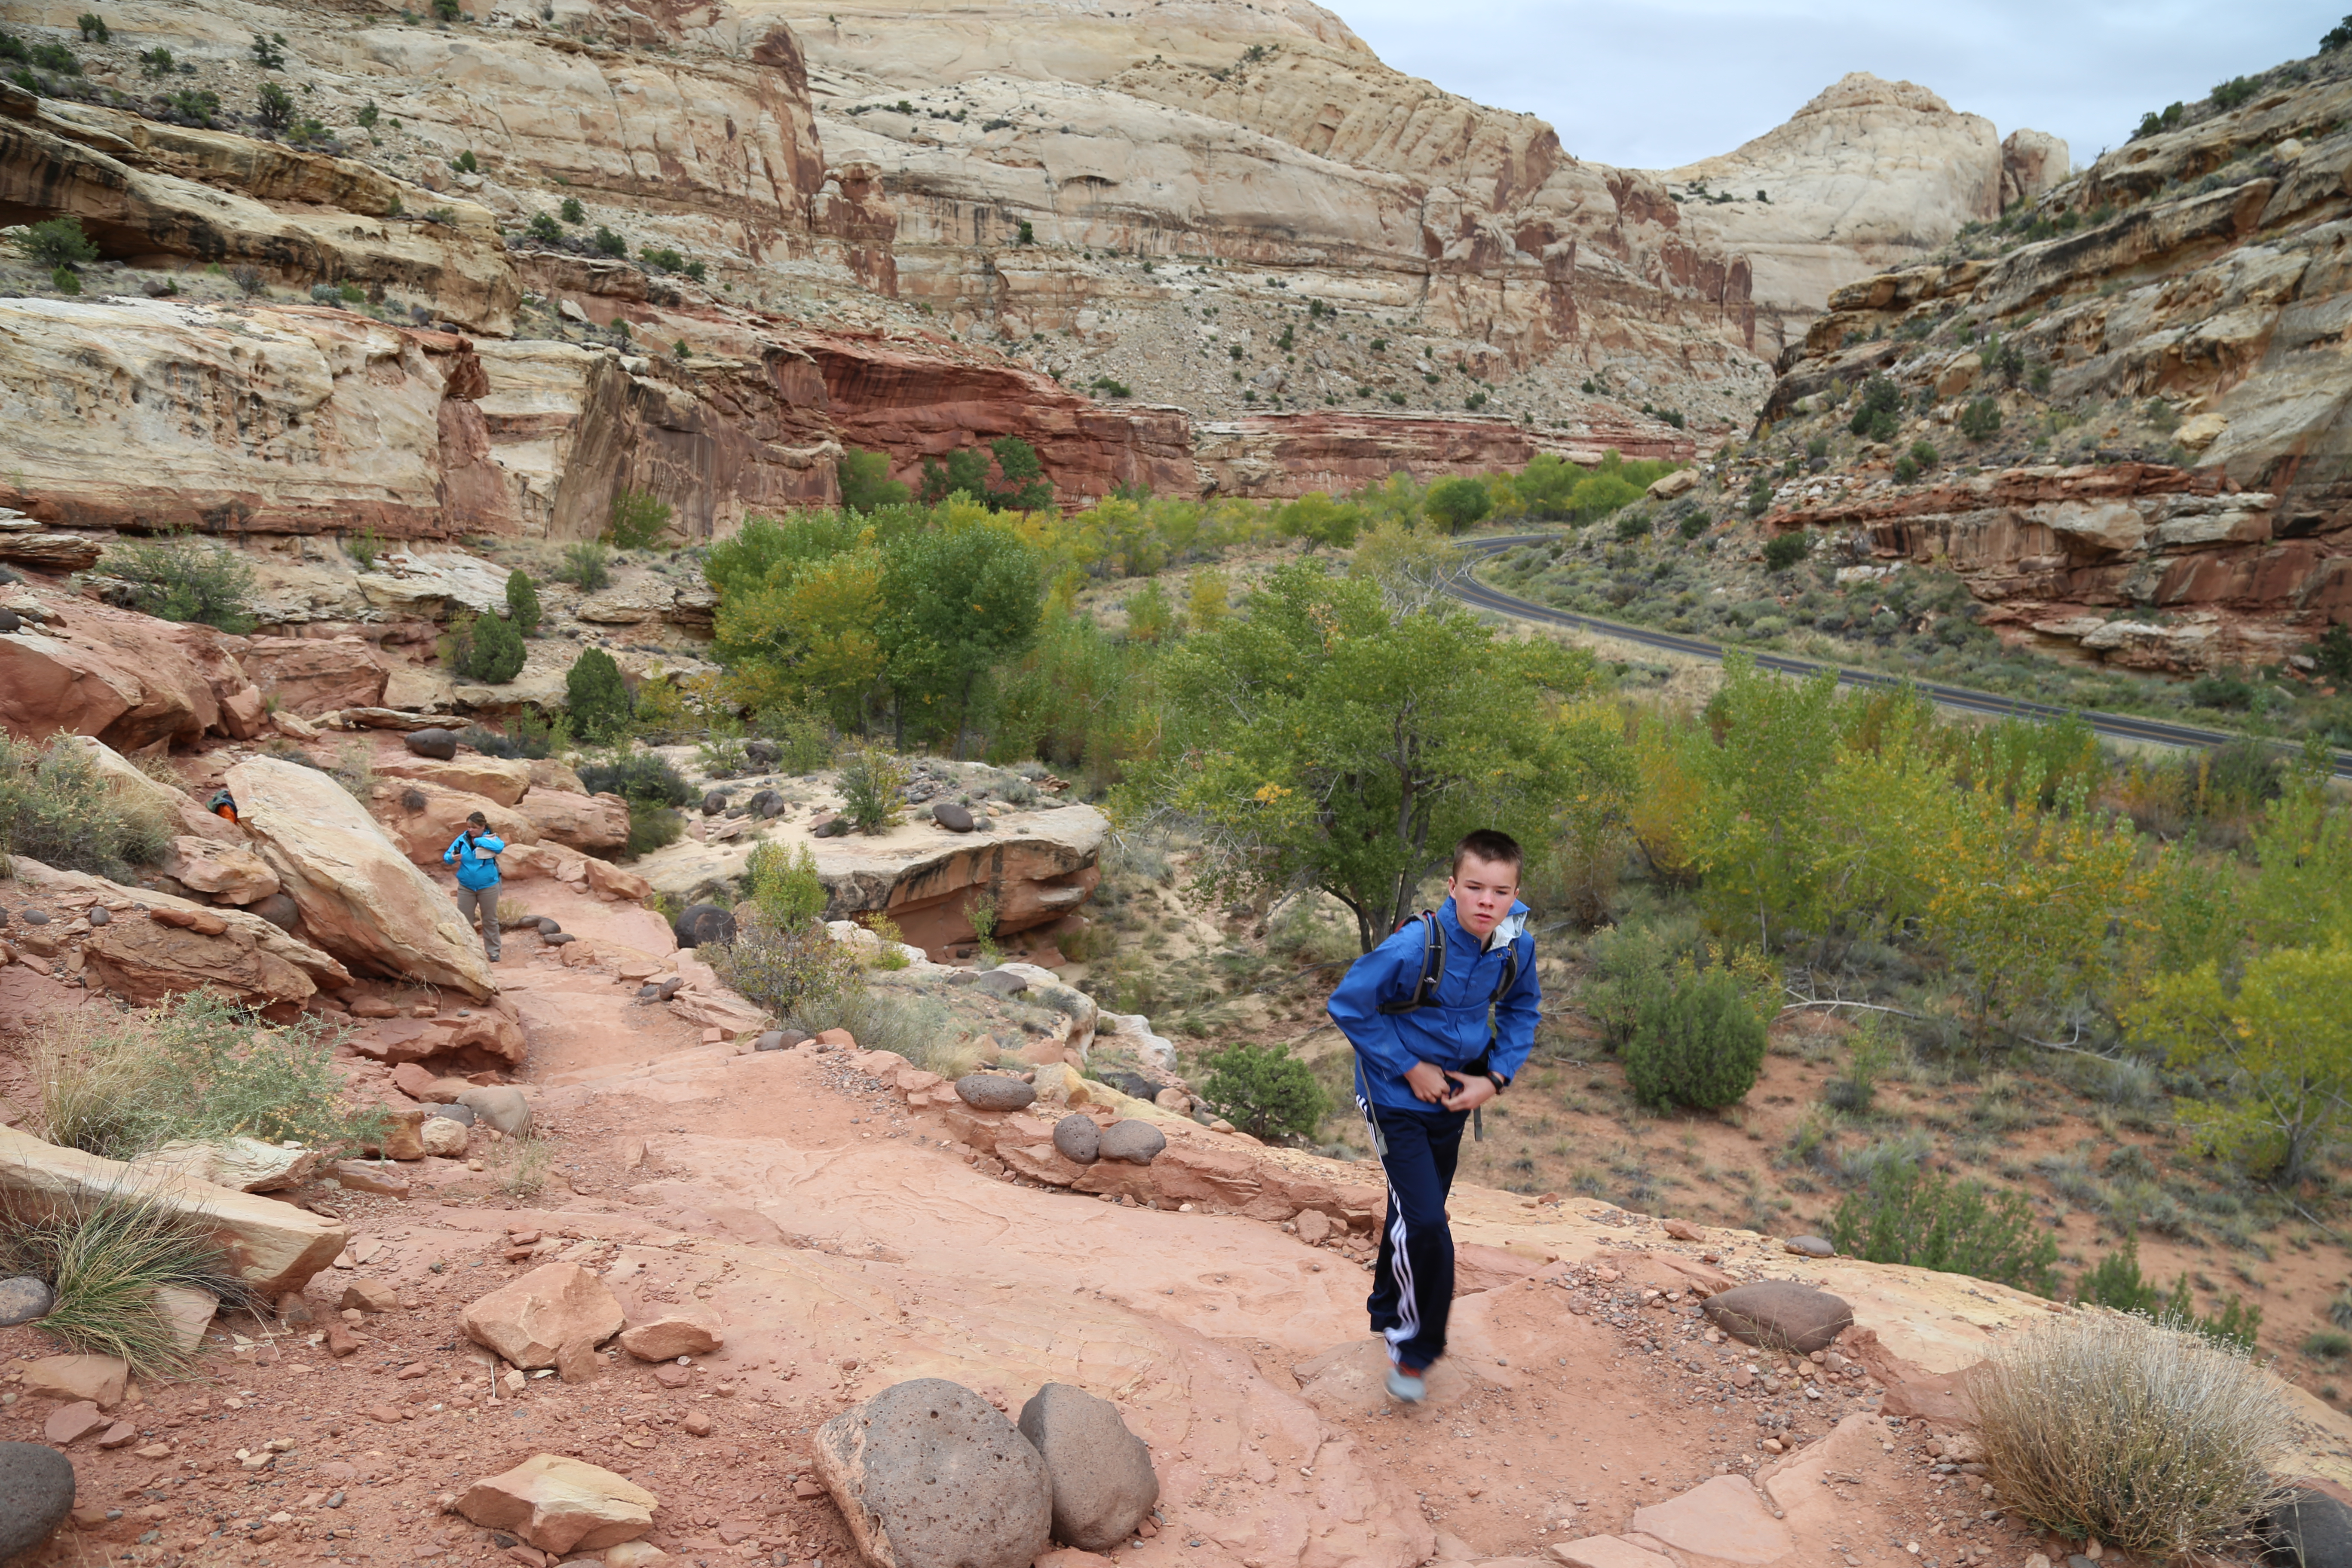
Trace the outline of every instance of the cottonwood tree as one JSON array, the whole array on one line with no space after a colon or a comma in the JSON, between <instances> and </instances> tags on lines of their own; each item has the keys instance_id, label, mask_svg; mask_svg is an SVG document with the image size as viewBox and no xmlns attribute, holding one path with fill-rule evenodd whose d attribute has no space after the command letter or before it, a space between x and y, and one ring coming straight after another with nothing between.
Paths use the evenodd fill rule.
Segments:
<instances>
[{"instance_id":1,"label":"cottonwood tree","mask_svg":"<svg viewBox=\"0 0 2352 1568\"><path fill-rule=\"evenodd\" d=\"M1501 828L1542 855L1563 804L1591 771L1571 732L1554 721L1553 705L1594 685L1596 667L1589 654L1539 640L1509 640L1451 606L1395 613L1374 580L1344 578L1313 561L1279 568L1247 602L1244 615L1201 630L1168 655L1160 673L1169 715L1160 755L1124 792L1130 815L1167 814L1198 826L1207 843L1195 884L1215 897L1266 897L1309 886L1332 895L1354 914L1360 949L1368 951L1413 911L1421 882L1445 866L1454 841L1474 827Z\"/></svg>"}]
</instances>

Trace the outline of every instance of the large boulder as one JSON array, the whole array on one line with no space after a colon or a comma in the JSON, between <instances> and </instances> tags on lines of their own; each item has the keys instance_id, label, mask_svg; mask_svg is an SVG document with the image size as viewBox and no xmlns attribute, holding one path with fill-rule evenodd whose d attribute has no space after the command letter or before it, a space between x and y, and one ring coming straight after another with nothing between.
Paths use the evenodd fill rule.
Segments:
<instances>
[{"instance_id":1,"label":"large boulder","mask_svg":"<svg viewBox=\"0 0 2352 1568\"><path fill-rule=\"evenodd\" d=\"M376 707L383 700L390 671L376 648L359 637L353 636L328 639L266 637L249 638L243 666L266 696L275 699L280 710L308 718L347 708Z\"/></svg>"},{"instance_id":2,"label":"large boulder","mask_svg":"<svg viewBox=\"0 0 2352 1568\"><path fill-rule=\"evenodd\" d=\"M526 816L488 797L456 790L422 779L381 779L369 787L368 808L386 835L413 864L438 868L442 856L476 811L485 816L489 832L514 847L536 842L540 833Z\"/></svg>"},{"instance_id":3,"label":"large boulder","mask_svg":"<svg viewBox=\"0 0 2352 1568\"><path fill-rule=\"evenodd\" d=\"M205 626L187 627L81 600L44 603L53 616L37 630L29 626L0 638L0 728L37 740L60 732L92 735L120 752L135 752L163 740L190 744L220 721L219 699L206 672L207 664L227 658L223 647L233 641Z\"/></svg>"},{"instance_id":4,"label":"large boulder","mask_svg":"<svg viewBox=\"0 0 2352 1568\"><path fill-rule=\"evenodd\" d=\"M639 1539L651 1529L653 1511L660 1505L656 1495L615 1474L576 1458L541 1453L503 1474L474 1483L457 1500L455 1510L479 1528L510 1531L541 1551L556 1554L593 1552Z\"/></svg>"},{"instance_id":5,"label":"large boulder","mask_svg":"<svg viewBox=\"0 0 2352 1568\"><path fill-rule=\"evenodd\" d=\"M608 851L626 843L630 827L630 812L625 799L611 792L593 795L535 787L518 803L518 809L532 825L540 837L591 853Z\"/></svg>"},{"instance_id":6,"label":"large boulder","mask_svg":"<svg viewBox=\"0 0 2352 1568\"><path fill-rule=\"evenodd\" d=\"M737 933L735 918L730 910L712 904L696 903L683 910L673 923L673 933L680 948L695 947L705 944L723 944L732 942Z\"/></svg>"},{"instance_id":7,"label":"large boulder","mask_svg":"<svg viewBox=\"0 0 2352 1568\"><path fill-rule=\"evenodd\" d=\"M145 889L128 888L83 872L58 870L20 856L14 860L18 881L49 893L89 892L114 916L83 940L85 972L94 984L137 1005L150 1005L170 995L202 989L219 989L257 1006L280 1001L299 1005L321 990L349 985L352 976L336 959L262 917L259 911L205 904Z\"/></svg>"},{"instance_id":8,"label":"large boulder","mask_svg":"<svg viewBox=\"0 0 2352 1568\"><path fill-rule=\"evenodd\" d=\"M48 1541L73 1510L77 1479L70 1460L44 1443L0 1442L0 1564L29 1560L35 1550Z\"/></svg>"},{"instance_id":9,"label":"large boulder","mask_svg":"<svg viewBox=\"0 0 2352 1568\"><path fill-rule=\"evenodd\" d=\"M291 1205L169 1174L146 1176L129 1165L68 1148L58 1147L11 1129L0 1128L0 1199L35 1212L61 1211L132 1189L172 1214L190 1216L221 1250L231 1274L266 1300L300 1289L314 1275L330 1265L351 1240L347 1226Z\"/></svg>"},{"instance_id":10,"label":"large boulder","mask_svg":"<svg viewBox=\"0 0 2352 1568\"><path fill-rule=\"evenodd\" d=\"M860 1551L878 1568L1028 1568L1048 1546L1053 1517L1052 1480L1038 1451L986 1399L950 1381L927 1377L898 1384L826 1422L814 1436L814 1465Z\"/></svg>"},{"instance_id":11,"label":"large boulder","mask_svg":"<svg viewBox=\"0 0 2352 1568\"><path fill-rule=\"evenodd\" d=\"M1708 1298L1703 1304L1704 1314L1726 1333L1752 1344L1805 1354L1826 1347L1854 1321L1850 1305L1840 1298L1789 1280L1763 1280L1738 1287Z\"/></svg>"},{"instance_id":12,"label":"large boulder","mask_svg":"<svg viewBox=\"0 0 2352 1568\"><path fill-rule=\"evenodd\" d=\"M373 763L373 772L383 777L419 780L489 800L502 806L515 806L533 786L528 762L470 754L447 761L415 755L379 757Z\"/></svg>"},{"instance_id":13,"label":"large boulder","mask_svg":"<svg viewBox=\"0 0 2352 1568\"><path fill-rule=\"evenodd\" d=\"M320 947L365 971L455 989L481 1001L497 988L478 942L446 894L407 861L351 795L324 773L262 756L237 764L226 776L247 831L300 910L304 929Z\"/></svg>"},{"instance_id":14,"label":"large boulder","mask_svg":"<svg viewBox=\"0 0 2352 1568\"><path fill-rule=\"evenodd\" d=\"M569 1347L595 1347L622 1331L626 1317L620 1304L598 1276L574 1264L551 1262L467 1305L460 1318L465 1334L525 1371L553 1366Z\"/></svg>"},{"instance_id":15,"label":"large boulder","mask_svg":"<svg viewBox=\"0 0 2352 1568\"><path fill-rule=\"evenodd\" d=\"M1060 1542L1089 1552L1109 1552L1132 1533L1158 1502L1160 1487L1148 1447L1129 1429L1115 1405L1071 1385L1048 1382L1023 1405L1017 1429L1043 1457L1051 1480L1053 1535Z\"/></svg>"},{"instance_id":16,"label":"large boulder","mask_svg":"<svg viewBox=\"0 0 2352 1568\"><path fill-rule=\"evenodd\" d=\"M241 906L251 905L278 891L279 882L276 873L248 847L182 834L167 845L157 868L185 887L226 903Z\"/></svg>"}]
</instances>

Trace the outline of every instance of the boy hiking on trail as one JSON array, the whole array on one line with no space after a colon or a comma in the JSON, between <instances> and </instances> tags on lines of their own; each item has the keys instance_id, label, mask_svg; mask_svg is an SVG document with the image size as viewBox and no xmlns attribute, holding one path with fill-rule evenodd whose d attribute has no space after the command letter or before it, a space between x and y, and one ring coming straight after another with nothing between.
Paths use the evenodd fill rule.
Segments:
<instances>
[{"instance_id":1,"label":"boy hiking on trail","mask_svg":"<svg viewBox=\"0 0 2352 1568\"><path fill-rule=\"evenodd\" d=\"M507 847L502 839L488 832L486 816L478 810L467 816L467 827L452 841L442 857L445 864L456 864L458 885L455 901L460 916L471 921L478 910L487 959L495 963L500 957L500 934L497 908L501 874L495 857Z\"/></svg>"},{"instance_id":2,"label":"boy hiking on trail","mask_svg":"<svg viewBox=\"0 0 2352 1568\"><path fill-rule=\"evenodd\" d=\"M1372 1330L1383 1336L1391 1364L1386 1388L1402 1402L1418 1403L1426 1395L1425 1371L1444 1354L1455 1258L1445 1210L1465 1120L1508 1086L1531 1050L1541 1000L1527 907L1517 900L1523 856L1518 844L1502 833L1479 829L1456 846L1445 903L1405 924L1354 963L1328 1004L1328 1012L1355 1049L1357 1095L1388 1178L1389 1200L1369 1306Z\"/></svg>"}]
</instances>

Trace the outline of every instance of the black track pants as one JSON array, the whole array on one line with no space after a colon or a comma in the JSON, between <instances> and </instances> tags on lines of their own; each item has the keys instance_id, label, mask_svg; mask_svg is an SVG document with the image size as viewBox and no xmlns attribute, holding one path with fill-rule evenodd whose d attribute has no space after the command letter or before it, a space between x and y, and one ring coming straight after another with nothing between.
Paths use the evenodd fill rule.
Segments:
<instances>
[{"instance_id":1,"label":"black track pants","mask_svg":"<svg viewBox=\"0 0 2352 1568\"><path fill-rule=\"evenodd\" d=\"M1391 1360L1414 1368L1427 1367L1443 1356L1454 1276L1454 1246L1444 1209L1469 1112L1371 1107L1388 1150L1381 1159L1388 1178L1389 1198L1369 1307L1372 1329L1388 1340Z\"/></svg>"}]
</instances>

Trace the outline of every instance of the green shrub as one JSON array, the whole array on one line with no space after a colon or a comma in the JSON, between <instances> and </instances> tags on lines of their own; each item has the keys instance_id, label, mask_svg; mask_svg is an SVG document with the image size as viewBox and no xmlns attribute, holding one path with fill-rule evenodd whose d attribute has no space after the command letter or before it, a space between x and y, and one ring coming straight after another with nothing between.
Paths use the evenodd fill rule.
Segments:
<instances>
[{"instance_id":1,"label":"green shrub","mask_svg":"<svg viewBox=\"0 0 2352 1568\"><path fill-rule=\"evenodd\" d=\"M1237 1044L1207 1058L1212 1072L1201 1089L1201 1098L1238 1129L1262 1140L1286 1133L1311 1137L1328 1110L1329 1100L1309 1066L1280 1046Z\"/></svg>"},{"instance_id":2,"label":"green shrub","mask_svg":"<svg viewBox=\"0 0 2352 1568\"><path fill-rule=\"evenodd\" d=\"M77 25L84 39L102 45L110 41L110 30L100 16L91 12L84 12L77 18Z\"/></svg>"},{"instance_id":3,"label":"green shrub","mask_svg":"<svg viewBox=\"0 0 2352 1568\"><path fill-rule=\"evenodd\" d=\"M79 217L62 216L29 226L18 242L18 251L35 265L53 270L85 265L99 259L99 248L86 235Z\"/></svg>"},{"instance_id":4,"label":"green shrub","mask_svg":"<svg viewBox=\"0 0 2352 1568\"><path fill-rule=\"evenodd\" d=\"M832 764L837 738L824 720L801 708L778 707L761 710L754 718L752 728L758 737L773 742L779 749L777 769L787 773L812 773Z\"/></svg>"},{"instance_id":5,"label":"green shrub","mask_svg":"<svg viewBox=\"0 0 2352 1568\"><path fill-rule=\"evenodd\" d=\"M1651 520L1645 510L1634 510L1622 512L1613 527L1614 535L1621 542L1630 542L1650 536L1653 531Z\"/></svg>"},{"instance_id":6,"label":"green shrub","mask_svg":"<svg viewBox=\"0 0 2352 1568\"><path fill-rule=\"evenodd\" d=\"M373 132L380 121L381 110L373 99L365 101L355 116L355 122L362 131Z\"/></svg>"},{"instance_id":7,"label":"green shrub","mask_svg":"<svg viewBox=\"0 0 2352 1568\"><path fill-rule=\"evenodd\" d=\"M274 132L283 131L292 121L295 106L291 96L281 84L275 81L264 81L257 93L255 119L265 129Z\"/></svg>"},{"instance_id":8,"label":"green shrub","mask_svg":"<svg viewBox=\"0 0 2352 1568\"><path fill-rule=\"evenodd\" d=\"M889 460L887 454L853 448L846 452L839 466L838 478L844 510L863 514L883 506L905 505L912 494L908 485L889 479Z\"/></svg>"},{"instance_id":9,"label":"green shrub","mask_svg":"<svg viewBox=\"0 0 2352 1568\"><path fill-rule=\"evenodd\" d=\"M83 291L79 275L72 268L60 267L51 274L51 286L59 292L70 296L78 296Z\"/></svg>"},{"instance_id":10,"label":"green shrub","mask_svg":"<svg viewBox=\"0 0 2352 1568\"><path fill-rule=\"evenodd\" d=\"M2212 89L2210 97L2216 107L2226 111L2232 110L2251 100L2259 92L2261 84L2257 81L2242 75L2218 84Z\"/></svg>"},{"instance_id":11,"label":"green shrub","mask_svg":"<svg viewBox=\"0 0 2352 1568\"><path fill-rule=\"evenodd\" d=\"M87 751L66 738L53 738L45 749L0 731L0 855L22 855L59 869L78 870L118 879L128 879L132 866L154 863L179 826L107 787Z\"/></svg>"},{"instance_id":12,"label":"green shrub","mask_svg":"<svg viewBox=\"0 0 2352 1568\"><path fill-rule=\"evenodd\" d=\"M1915 442L1908 454L1912 460L1922 471L1932 468L1940 461L1940 455L1933 444L1924 438Z\"/></svg>"},{"instance_id":13,"label":"green shrub","mask_svg":"<svg viewBox=\"0 0 2352 1568\"><path fill-rule=\"evenodd\" d=\"M459 626L452 637L450 665L459 679L490 684L505 684L521 671L526 658L522 637L510 621L493 614L472 618Z\"/></svg>"},{"instance_id":14,"label":"green shrub","mask_svg":"<svg viewBox=\"0 0 2352 1568\"><path fill-rule=\"evenodd\" d=\"M2295 1424L2279 1382L2244 1352L2136 1317L2084 1313L2042 1321L2000 1337L1969 1381L1989 1484L2011 1516L2072 1539L2095 1538L2108 1547L2161 1561L2261 1555L2254 1531L2286 1492L2279 1478L2292 1447Z\"/></svg>"},{"instance_id":15,"label":"green shrub","mask_svg":"<svg viewBox=\"0 0 2352 1568\"><path fill-rule=\"evenodd\" d=\"M2308 651L2315 663L2315 672L2332 683L2342 684L2352 682L2352 628L2339 622L2330 626Z\"/></svg>"},{"instance_id":16,"label":"green shrub","mask_svg":"<svg viewBox=\"0 0 2352 1568\"><path fill-rule=\"evenodd\" d=\"M699 950L724 983L751 1001L780 1016L792 1016L804 1006L863 986L863 964L849 945L834 941L822 927L804 921L791 927L773 927L762 917L740 922L734 942Z\"/></svg>"},{"instance_id":17,"label":"green shrub","mask_svg":"<svg viewBox=\"0 0 2352 1568\"><path fill-rule=\"evenodd\" d=\"M1717 966L1680 980L1645 999L1622 1054L1628 1085L1639 1100L1651 1105L1676 1104L1710 1110L1736 1103L1752 1089L1766 1049L1766 1029L1728 972Z\"/></svg>"},{"instance_id":18,"label":"green shrub","mask_svg":"<svg viewBox=\"0 0 2352 1568\"><path fill-rule=\"evenodd\" d=\"M1893 469L1893 475L1897 483L1907 485L1916 481L1919 475L1919 468L1915 459L1906 454L1897 459Z\"/></svg>"},{"instance_id":19,"label":"green shrub","mask_svg":"<svg viewBox=\"0 0 2352 1568\"><path fill-rule=\"evenodd\" d=\"M790 851L781 845L762 844L755 847L746 863L745 877L751 900L758 904L764 921L777 930L793 931L818 919L828 905L830 895L819 877L814 857L805 843Z\"/></svg>"},{"instance_id":20,"label":"green shrub","mask_svg":"<svg viewBox=\"0 0 2352 1568\"><path fill-rule=\"evenodd\" d=\"M511 572L505 586L505 598L509 613L509 619L519 636L528 637L536 634L543 614L534 582L527 573L516 568Z\"/></svg>"},{"instance_id":21,"label":"green shrub","mask_svg":"<svg viewBox=\"0 0 2352 1568\"><path fill-rule=\"evenodd\" d=\"M2352 44L2352 16L2346 16L2341 22L2324 35L2318 47L2318 52L2332 52Z\"/></svg>"},{"instance_id":22,"label":"green shrub","mask_svg":"<svg viewBox=\"0 0 2352 1568\"><path fill-rule=\"evenodd\" d=\"M2218 1315L2210 1319L2198 1315L2187 1272L2182 1271L2169 1295L2141 1276L2136 1232L2126 1235L2124 1245L2083 1274L2076 1288L2078 1300L2150 1317L2171 1327L2234 1344L2248 1351L2254 1349L2263 1312L2259 1305L2247 1307L2233 1291Z\"/></svg>"},{"instance_id":23,"label":"green shrub","mask_svg":"<svg viewBox=\"0 0 2352 1568\"><path fill-rule=\"evenodd\" d=\"M1777 573L1789 571L1808 557L1810 542L1802 530L1779 535L1767 542L1762 552L1763 563L1768 571Z\"/></svg>"},{"instance_id":24,"label":"green shrub","mask_svg":"<svg viewBox=\"0 0 2352 1568\"><path fill-rule=\"evenodd\" d=\"M584 649L566 674L566 708L576 734L587 739L612 739L627 734L635 717L635 699L612 656L600 648Z\"/></svg>"},{"instance_id":25,"label":"green shrub","mask_svg":"<svg viewBox=\"0 0 2352 1568\"><path fill-rule=\"evenodd\" d=\"M129 584L135 606L158 617L182 623L202 623L236 635L251 631L256 622L247 605L254 580L251 569L231 550L183 534L119 544L105 552L100 570Z\"/></svg>"},{"instance_id":26,"label":"green shrub","mask_svg":"<svg viewBox=\"0 0 2352 1568\"><path fill-rule=\"evenodd\" d=\"M529 224L527 232L535 239L544 244L551 245L561 242L564 237L561 225L551 216L543 212L533 215Z\"/></svg>"},{"instance_id":27,"label":"green shrub","mask_svg":"<svg viewBox=\"0 0 2352 1568\"><path fill-rule=\"evenodd\" d=\"M1990 396L1980 396L1970 401L1963 410L1958 422L1961 432L1969 440L1980 442L1990 438L2000 431L2002 422L2001 410Z\"/></svg>"},{"instance_id":28,"label":"green shrub","mask_svg":"<svg viewBox=\"0 0 2352 1568\"><path fill-rule=\"evenodd\" d=\"M570 582L585 592L593 592L610 585L610 547L599 540L581 540L565 546L560 566L555 574L557 580Z\"/></svg>"},{"instance_id":29,"label":"green shrub","mask_svg":"<svg viewBox=\"0 0 2352 1568\"><path fill-rule=\"evenodd\" d=\"M604 762L587 763L577 771L584 787L590 794L617 794L635 805L674 807L686 805L698 798L692 787L664 758L650 752L626 752Z\"/></svg>"},{"instance_id":30,"label":"green shrub","mask_svg":"<svg viewBox=\"0 0 2352 1568\"><path fill-rule=\"evenodd\" d=\"M1745 508L1750 517L1759 517L1769 510L1772 501L1773 487L1768 476L1760 473L1751 478L1745 498Z\"/></svg>"},{"instance_id":31,"label":"green shrub","mask_svg":"<svg viewBox=\"0 0 2352 1568\"><path fill-rule=\"evenodd\" d=\"M675 509L646 490L624 489L612 499L606 538L617 548L637 550L652 548L670 525Z\"/></svg>"},{"instance_id":32,"label":"green shrub","mask_svg":"<svg viewBox=\"0 0 2352 1568\"><path fill-rule=\"evenodd\" d=\"M1704 512L1694 511L1683 518L1675 530L1684 541L1694 541L1706 533L1711 525L1711 521Z\"/></svg>"},{"instance_id":33,"label":"green shrub","mask_svg":"<svg viewBox=\"0 0 2352 1568\"><path fill-rule=\"evenodd\" d=\"M54 1291L54 1306L39 1321L40 1330L72 1352L118 1357L141 1379L154 1381L196 1374L199 1352L187 1347L155 1300L158 1289L174 1288L205 1290L230 1311L260 1307L218 1245L214 1226L197 1215L167 1205L152 1194L126 1185L110 1191L39 1203L0 1202L0 1270L43 1279Z\"/></svg>"},{"instance_id":34,"label":"green shrub","mask_svg":"<svg viewBox=\"0 0 2352 1568\"><path fill-rule=\"evenodd\" d=\"M1589 969L1579 994L1579 1004L1601 1030L1605 1047L1620 1051L1632 1040L1645 1005L1670 990L1675 960L1691 952L1699 941L1697 928L1688 921L1630 922L1595 931L1588 947Z\"/></svg>"},{"instance_id":35,"label":"green shrub","mask_svg":"<svg viewBox=\"0 0 2352 1568\"><path fill-rule=\"evenodd\" d=\"M1830 1235L1842 1252L1868 1260L1973 1275L2046 1296L2056 1292L2057 1238L2037 1227L2029 1198L2018 1192L1990 1193L1979 1182L1955 1180L1916 1164L1889 1163L1875 1171L1866 1187L1844 1197L1836 1212Z\"/></svg>"},{"instance_id":36,"label":"green shrub","mask_svg":"<svg viewBox=\"0 0 2352 1568\"><path fill-rule=\"evenodd\" d=\"M910 776L903 762L888 752L868 747L856 750L838 771L837 786L843 801L842 810L856 831L866 834L879 834L901 820L904 791Z\"/></svg>"},{"instance_id":37,"label":"green shrub","mask_svg":"<svg viewBox=\"0 0 2352 1568\"><path fill-rule=\"evenodd\" d=\"M604 226L599 226L593 238L593 244L599 253L616 258L625 258L627 251L627 243L625 238Z\"/></svg>"}]
</instances>

